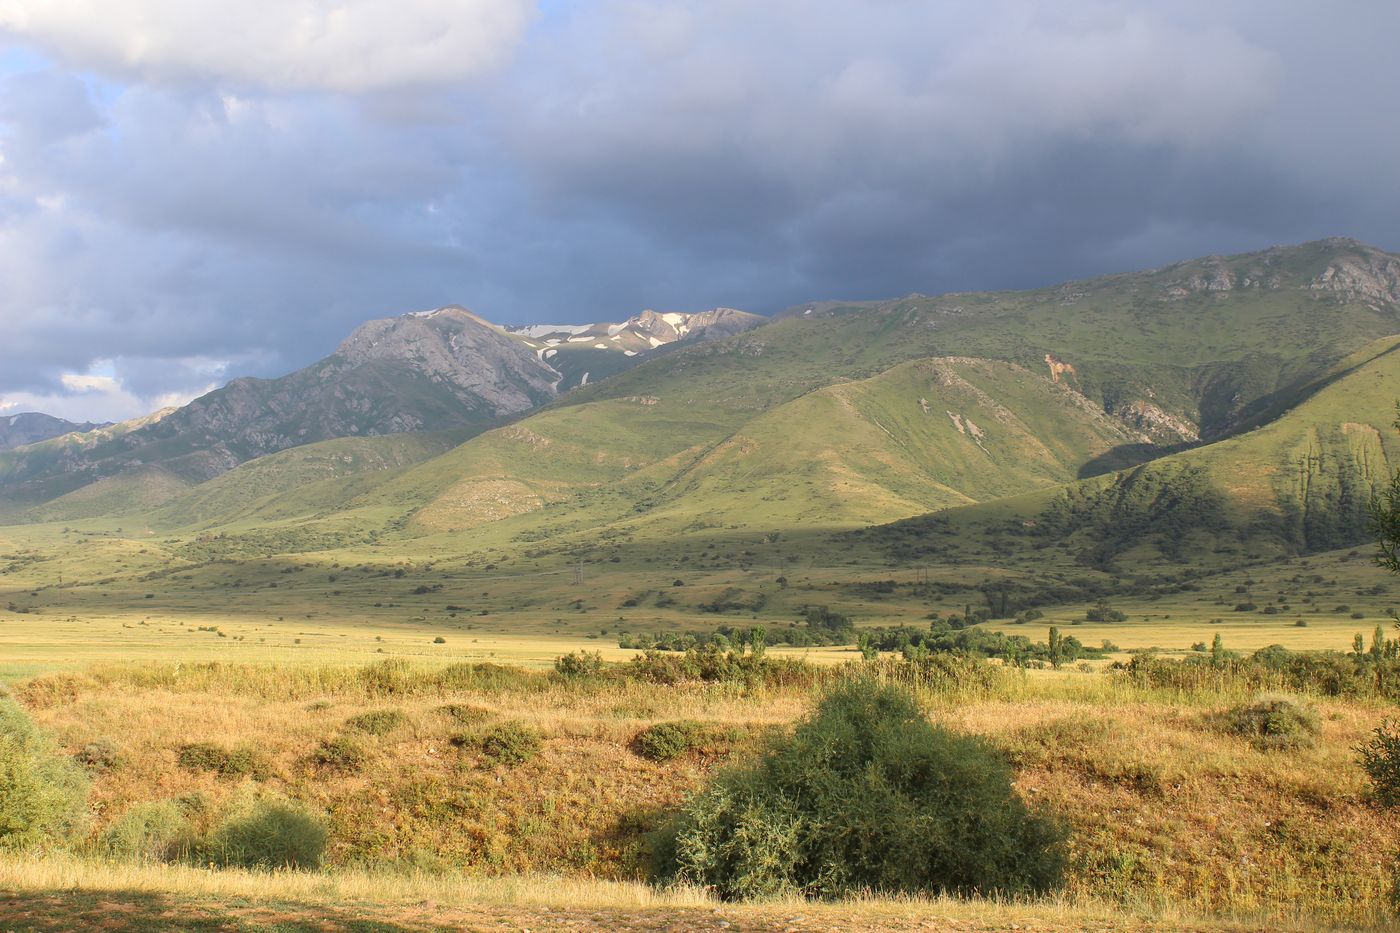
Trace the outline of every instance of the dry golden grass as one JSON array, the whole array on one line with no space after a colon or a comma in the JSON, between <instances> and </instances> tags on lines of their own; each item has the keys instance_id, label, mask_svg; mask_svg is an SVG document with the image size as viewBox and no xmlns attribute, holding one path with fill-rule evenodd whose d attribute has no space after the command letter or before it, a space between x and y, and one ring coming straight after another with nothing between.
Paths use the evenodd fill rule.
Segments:
<instances>
[{"instance_id":1,"label":"dry golden grass","mask_svg":"<svg viewBox=\"0 0 1400 933\"><path fill-rule=\"evenodd\" d=\"M1171 904L1126 906L1064 896L1026 901L938 898L864 898L829 904L784 899L756 904L720 904L700 890L546 875L498 877L413 873L390 874L342 869L332 873L258 872L108 863L57 856L33 858L0 857L0 923L18 909L53 920L85 919L102 910L106 929L175 930L192 916L238 919L237 929L303 929L349 929L344 918L385 923L393 930L492 928L631 930L664 928L677 931L737 929L800 931L835 930L903 931L910 930L1137 931L1313 931L1331 928L1305 917L1267 916L1200 917ZM82 911L84 899L95 909Z\"/></svg>"},{"instance_id":2,"label":"dry golden grass","mask_svg":"<svg viewBox=\"0 0 1400 933\"><path fill-rule=\"evenodd\" d=\"M312 884L351 884L365 866L406 874L424 885L447 884L420 871L497 876L550 874L583 884L640 878L644 830L730 756L746 754L804 714L813 694L797 689L744 690L734 685L655 686L636 682L570 683L527 671L477 689L426 688L436 667L407 668L390 692L371 688L355 669L166 665L108 666L82 673L48 675L18 689L37 721L72 749L103 739L117 745L120 764L94 778L94 834L136 802L200 793L215 812L243 790L246 782L179 768L178 749L191 741L255 747L268 765L262 788L306 801L329 815L332 871L318 881L294 875L288 898ZM954 728L985 736L1013 758L1023 794L1065 815L1073 828L1067 895L1074 904L1138 905L1155 917L1168 906L1200 915L1266 917L1274 922L1375 924L1387 917L1400 827L1370 804L1353 748L1388 712L1377 705L1319 700L1323 731L1315 748L1265 753L1220 729L1218 713L1242 697L1201 694L1184 698L1142 691L1104 674L1037 672L989 696L925 695L932 717ZM633 737L650 723L685 718L712 723L723 738L716 746L664 765L645 761L628 750ZM469 740L491 724L510 721L534 727L545 737L539 756L517 767L491 767ZM311 759L323 740L348 733L361 743L368 758L358 770L330 768ZM377 737L356 732L346 721L363 712L389 708L403 711L405 724ZM625 885L598 889L656 897L648 888ZM442 710L447 704L469 707L465 720Z\"/></svg>"}]
</instances>

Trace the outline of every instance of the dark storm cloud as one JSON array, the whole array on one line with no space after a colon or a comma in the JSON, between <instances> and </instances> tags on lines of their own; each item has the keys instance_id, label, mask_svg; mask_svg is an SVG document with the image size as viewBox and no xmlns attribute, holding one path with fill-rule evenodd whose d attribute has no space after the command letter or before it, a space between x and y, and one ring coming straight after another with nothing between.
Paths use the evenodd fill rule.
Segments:
<instances>
[{"instance_id":1,"label":"dark storm cloud","mask_svg":"<svg viewBox=\"0 0 1400 933\"><path fill-rule=\"evenodd\" d=\"M1400 9L1378 0L1335 10L1273 3L988 2L688 0L544 4L531 21L522 0L362 0L310 47L277 24L320 14L312 2L260 0L194 17L184 0L63 0L40 5L22 0L0 8L16 50L0 83L0 405L45 406L106 417L181 398L238 373L276 374L325 354L362 319L459 301L503 322L615 319L645 307L700 308L723 303L767 312L806 299L1025 286L1339 233L1400 247L1399 123L1388 118L1397 77L1387 44L1400 25ZM145 24L142 44L123 41L132 24Z\"/></svg>"}]
</instances>

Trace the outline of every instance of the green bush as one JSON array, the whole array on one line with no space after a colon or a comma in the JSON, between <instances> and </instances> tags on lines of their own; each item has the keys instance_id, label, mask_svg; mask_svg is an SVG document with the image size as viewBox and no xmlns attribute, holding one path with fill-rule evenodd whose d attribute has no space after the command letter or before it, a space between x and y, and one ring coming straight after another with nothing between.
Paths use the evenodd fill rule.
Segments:
<instances>
[{"instance_id":1,"label":"green bush","mask_svg":"<svg viewBox=\"0 0 1400 933\"><path fill-rule=\"evenodd\" d=\"M631 743L632 750L641 757L656 762L663 762L675 759L689 751L702 741L706 733L705 727L700 723L686 720L682 721L657 723L640 732Z\"/></svg>"},{"instance_id":2,"label":"green bush","mask_svg":"<svg viewBox=\"0 0 1400 933\"><path fill-rule=\"evenodd\" d=\"M224 778L253 777L260 780L267 778L270 769L263 755L256 749L246 746L229 749L213 743L200 742L183 745L177 755L178 765L188 771L211 771Z\"/></svg>"},{"instance_id":3,"label":"green bush","mask_svg":"<svg viewBox=\"0 0 1400 933\"><path fill-rule=\"evenodd\" d=\"M356 770L364 765L368 758L368 754L362 745L353 736L336 736L322 742L311 757L313 763L320 767L336 770L351 771Z\"/></svg>"},{"instance_id":4,"label":"green bush","mask_svg":"<svg viewBox=\"0 0 1400 933\"><path fill-rule=\"evenodd\" d=\"M365 712L349 718L345 724L346 728L376 736L386 735L406 725L408 720L403 711L397 708L385 708Z\"/></svg>"},{"instance_id":5,"label":"green bush","mask_svg":"<svg viewBox=\"0 0 1400 933\"><path fill-rule=\"evenodd\" d=\"M186 859L195 851L196 837L184 808L175 799L134 804L105 830L99 841L100 847L106 854L114 857L137 860L166 862Z\"/></svg>"},{"instance_id":6,"label":"green bush","mask_svg":"<svg viewBox=\"0 0 1400 933\"><path fill-rule=\"evenodd\" d=\"M516 722L504 722L488 730L480 740L478 746L483 756L492 764L507 766L520 764L530 760L538 753L542 744L541 738L538 732L532 728Z\"/></svg>"},{"instance_id":7,"label":"green bush","mask_svg":"<svg viewBox=\"0 0 1400 933\"><path fill-rule=\"evenodd\" d=\"M74 761L58 754L49 740L11 700L0 700L0 849L15 849L72 841L85 823L88 786L87 777Z\"/></svg>"},{"instance_id":8,"label":"green bush","mask_svg":"<svg viewBox=\"0 0 1400 933\"><path fill-rule=\"evenodd\" d=\"M604 663L600 652L579 651L556 657L554 664L554 670L563 677L596 677L604 671Z\"/></svg>"},{"instance_id":9,"label":"green bush","mask_svg":"<svg viewBox=\"0 0 1400 933\"><path fill-rule=\"evenodd\" d=\"M1369 740L1358 747L1362 766L1371 780L1373 793L1377 802L1386 807L1400 806L1400 722L1388 720L1373 731Z\"/></svg>"},{"instance_id":10,"label":"green bush","mask_svg":"<svg viewBox=\"0 0 1400 933\"><path fill-rule=\"evenodd\" d=\"M721 773L708 788L693 796L655 839L656 872L660 879L703 885L725 899L785 895L837 897L863 892L896 893L1015 894L1044 891L1058 885L1063 871L1065 833L1056 819L1030 811L1013 791L1011 766L985 742L929 724L906 689L859 680L835 687L789 738L775 742L757 762Z\"/></svg>"},{"instance_id":11,"label":"green bush","mask_svg":"<svg viewBox=\"0 0 1400 933\"><path fill-rule=\"evenodd\" d=\"M319 819L302 805L291 801L261 798L248 801L239 806L214 829L204 847L206 858L214 864L227 867L278 869L290 868L313 869L321 865L327 841L327 830Z\"/></svg>"},{"instance_id":12,"label":"green bush","mask_svg":"<svg viewBox=\"0 0 1400 933\"><path fill-rule=\"evenodd\" d=\"M1247 739L1260 750L1283 750L1314 746L1321 724L1316 710L1310 706L1288 697L1277 695L1260 695L1249 703L1230 710L1225 717L1227 728L1232 733Z\"/></svg>"}]
</instances>

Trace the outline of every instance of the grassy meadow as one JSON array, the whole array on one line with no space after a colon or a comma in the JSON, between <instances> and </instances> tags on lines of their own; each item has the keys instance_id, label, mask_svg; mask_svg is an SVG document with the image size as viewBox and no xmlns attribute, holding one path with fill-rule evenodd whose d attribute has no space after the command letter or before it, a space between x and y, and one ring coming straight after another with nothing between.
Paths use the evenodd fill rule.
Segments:
<instances>
[{"instance_id":1,"label":"grassy meadow","mask_svg":"<svg viewBox=\"0 0 1400 933\"><path fill-rule=\"evenodd\" d=\"M760 626L777 633L816 604L850 615L860 627L927 626L930 613L960 614L988 580L1050 581L1055 560L892 567L882 545L836 537L767 540L724 532L636 544L620 541L586 555L535 555L440 536L292 554L206 557L198 535L153 535L109 522L0 528L0 680L66 755L102 749L91 771L90 821L75 852L0 858L0 921L15 929L61 929L116 903L132 929L177 929L173 916L204 916L210 929L295 929L319 916L334 929L421 929L506 923L541 929L675 922L680 929L798 929L861 928L1186 929L1382 928L1390 923L1398 833L1389 814L1372 803L1354 748L1392 712L1383 700L1308 695L1322 727L1313 747L1265 752L1222 726L1224 713L1252 696L1246 685L1184 690L1145 686L1104 668L1148 648L1165 657L1193 657L1218 634L1228 649L1350 650L1352 637L1383 623L1400 594L1363 549L1269 562L1191 576L1189 585L1123 582L1107 596L1124 622L1085 622L1092 599L1046 606L1034 621L992 620L981 625L1043 642L1051 624L1087 644L1113 643L1106 658L1058 669L1000 669L994 681L921 688L920 698L934 722L985 738L1015 765L1018 792L1061 815L1071 828L1066 889L1048 898L1005 904L982 900L722 904L700 891L645 886L650 830L715 770L750 756L808 712L826 682L861 663L855 647L769 648L769 657L807 660L810 672L789 683L654 683L638 677L564 678L551 670L559 655L596 650L609 663L640 655L618 647L619 634ZM314 873L263 873L111 859L102 841L134 806L175 800L206 824L255 793L295 799L322 815L329 830L325 867ZM639 734L677 720L700 724L682 755L656 762L636 752ZM524 729L539 741L529 760L500 765L481 750L495 728ZM184 750L203 743L232 754L237 766L205 768Z\"/></svg>"}]
</instances>

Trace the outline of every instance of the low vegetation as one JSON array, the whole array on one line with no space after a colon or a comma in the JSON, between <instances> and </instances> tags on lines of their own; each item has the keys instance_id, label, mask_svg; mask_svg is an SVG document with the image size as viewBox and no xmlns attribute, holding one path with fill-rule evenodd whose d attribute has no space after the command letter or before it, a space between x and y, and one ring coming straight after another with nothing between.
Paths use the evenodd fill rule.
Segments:
<instances>
[{"instance_id":1,"label":"low vegetation","mask_svg":"<svg viewBox=\"0 0 1400 933\"><path fill-rule=\"evenodd\" d=\"M67 797L68 828L27 837L23 848L66 846L77 854L151 864L400 869L413 872L531 873L597 878L687 878L730 898L765 891L826 898L857 890L1032 892L1063 884L1064 896L1106 903L1173 902L1184 909L1369 922L1389 912L1389 862L1400 838L1382 806L1384 769L1360 753L1382 716L1376 697L1329 694L1325 678L1290 692L1291 702L1316 709L1317 733L1287 750L1287 769L1253 734L1276 735L1266 724L1239 738L1222 725L1256 700L1258 668L1221 647L1217 664L1144 658L1146 668L1176 665L1192 676L1149 678L1140 671L1018 668L959 652L891 655L820 668L791 658L703 649L646 655L575 677L550 671L386 661L360 668L111 665L79 675L47 675L16 686L41 728L35 745L92 795ZM68 758L102 735L122 735L120 766L91 771ZM256 747L265 768L223 778L207 745L225 752ZM372 736L345 724L396 709L411 726ZM197 769L179 766L187 736L204 731ZM216 708L232 711L226 724L210 731L207 714ZM937 791L948 774L957 776L957 793Z\"/></svg>"},{"instance_id":2,"label":"low vegetation","mask_svg":"<svg viewBox=\"0 0 1400 933\"><path fill-rule=\"evenodd\" d=\"M0 698L0 849L16 849L60 845L70 841L84 829L88 780L77 764L59 754L48 737L38 729L24 712L11 701Z\"/></svg>"},{"instance_id":3,"label":"low vegetation","mask_svg":"<svg viewBox=\"0 0 1400 933\"><path fill-rule=\"evenodd\" d=\"M1224 718L1229 732L1248 740L1258 748L1265 750L1290 750L1314 746L1320 727L1319 715L1314 708L1293 698L1282 696L1263 695L1230 710Z\"/></svg>"},{"instance_id":4,"label":"low vegetation","mask_svg":"<svg viewBox=\"0 0 1400 933\"><path fill-rule=\"evenodd\" d=\"M788 738L775 742L757 763L724 771L705 789L688 800L658 840L658 874L662 879L700 884L726 898L768 897L797 894L833 898L870 891L887 894L1020 894L1045 892L1062 882L1064 834L1054 817L1029 811L1013 790L1011 771L1003 758L985 742L928 723L910 694L899 688L854 680L823 696L815 713Z\"/></svg>"}]
</instances>

